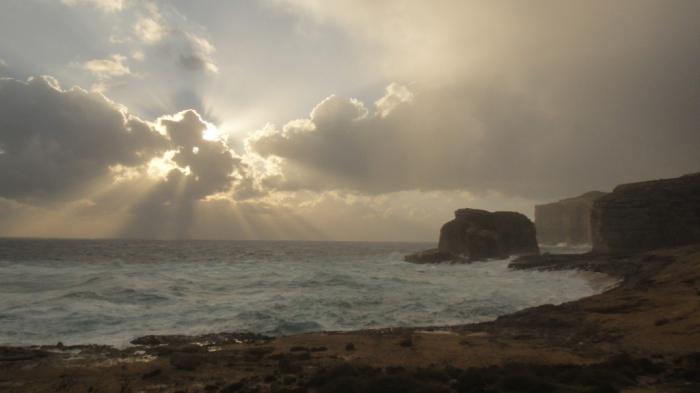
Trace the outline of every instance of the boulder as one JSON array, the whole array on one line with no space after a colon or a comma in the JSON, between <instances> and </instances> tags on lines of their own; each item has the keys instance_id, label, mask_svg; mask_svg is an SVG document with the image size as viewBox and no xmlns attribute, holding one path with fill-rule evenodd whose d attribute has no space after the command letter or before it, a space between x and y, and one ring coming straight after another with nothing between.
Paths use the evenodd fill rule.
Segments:
<instances>
[{"instance_id":1,"label":"boulder","mask_svg":"<svg viewBox=\"0 0 700 393\"><path fill-rule=\"evenodd\" d=\"M579 196L561 200L556 202L535 206L535 221L538 243L553 245L561 243L566 243L570 245L592 244L590 217L594 202L599 198L607 194L599 191L592 191Z\"/></svg>"},{"instance_id":2,"label":"boulder","mask_svg":"<svg viewBox=\"0 0 700 393\"><path fill-rule=\"evenodd\" d=\"M429 263L456 260L465 260L472 261L493 258L505 258L511 255L539 254L534 225L525 215L514 212L491 212L475 209L460 209L455 212L455 219L444 224L440 232L440 238L438 248L406 256L405 260L410 262Z\"/></svg>"},{"instance_id":3,"label":"boulder","mask_svg":"<svg viewBox=\"0 0 700 393\"><path fill-rule=\"evenodd\" d=\"M613 192L595 201L591 216L593 251L605 253L632 252L700 243L700 172L676 178L626 184L616 187Z\"/></svg>"}]
</instances>

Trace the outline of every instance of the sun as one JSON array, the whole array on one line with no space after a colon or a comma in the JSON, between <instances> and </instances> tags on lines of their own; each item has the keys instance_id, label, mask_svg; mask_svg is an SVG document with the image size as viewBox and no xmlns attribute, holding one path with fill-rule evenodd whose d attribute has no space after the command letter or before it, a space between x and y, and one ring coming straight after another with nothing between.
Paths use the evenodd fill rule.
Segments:
<instances>
[{"instance_id":1,"label":"sun","mask_svg":"<svg viewBox=\"0 0 700 393\"><path fill-rule=\"evenodd\" d=\"M219 130L215 125L208 122L204 122L207 124L207 128L203 131L202 135L202 139L209 141L216 141L220 140L221 136L221 132Z\"/></svg>"}]
</instances>

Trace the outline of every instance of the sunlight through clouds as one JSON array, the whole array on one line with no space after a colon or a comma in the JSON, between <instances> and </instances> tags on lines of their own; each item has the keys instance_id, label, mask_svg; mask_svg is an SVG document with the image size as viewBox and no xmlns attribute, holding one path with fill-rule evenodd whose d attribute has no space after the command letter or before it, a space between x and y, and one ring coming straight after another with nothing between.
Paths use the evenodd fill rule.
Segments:
<instances>
[{"instance_id":1,"label":"sunlight through clouds","mask_svg":"<svg viewBox=\"0 0 700 393\"><path fill-rule=\"evenodd\" d=\"M0 235L48 235L63 222L72 223L70 232L131 237L289 238L431 240L437 226L452 216L452 210L466 206L515 210L531 215L534 204L641 179L678 176L698 169L697 107L700 93L694 83L700 62L696 48L698 3L678 2L672 7L650 0L623 0L603 6L572 2L543 3L458 1L362 1L268 0L260 2L225 2L88 0L26 1L13 3L12 12L0 13L0 62L0 202ZM31 31L13 20L32 20Z\"/></svg>"}]
</instances>

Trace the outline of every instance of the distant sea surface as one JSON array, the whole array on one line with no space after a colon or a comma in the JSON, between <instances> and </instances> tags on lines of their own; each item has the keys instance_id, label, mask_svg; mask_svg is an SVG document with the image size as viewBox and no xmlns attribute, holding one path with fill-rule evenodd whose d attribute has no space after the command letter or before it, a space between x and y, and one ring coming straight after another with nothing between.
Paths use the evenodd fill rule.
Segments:
<instances>
[{"instance_id":1,"label":"distant sea surface","mask_svg":"<svg viewBox=\"0 0 700 393\"><path fill-rule=\"evenodd\" d=\"M398 326L447 325L483 321L527 307L548 303L556 304L594 294L596 290L577 272L512 271L507 268L508 260L462 264L419 265L402 262L403 255L433 246L417 243L188 241L108 240L38 240L0 239L0 345L54 344L60 341L67 345L92 343L124 346L133 338L150 334L195 334L229 331L282 335L323 330L349 330Z\"/></svg>"}]
</instances>

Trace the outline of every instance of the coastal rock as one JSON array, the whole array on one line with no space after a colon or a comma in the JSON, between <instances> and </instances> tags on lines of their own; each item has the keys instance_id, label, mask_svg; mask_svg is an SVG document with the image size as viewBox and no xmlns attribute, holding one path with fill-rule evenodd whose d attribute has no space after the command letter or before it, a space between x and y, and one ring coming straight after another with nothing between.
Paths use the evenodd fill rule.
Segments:
<instances>
[{"instance_id":1,"label":"coastal rock","mask_svg":"<svg viewBox=\"0 0 700 393\"><path fill-rule=\"evenodd\" d=\"M403 259L408 262L419 263L436 263L450 261L458 261L462 259L460 257L450 253L442 252L438 248L430 249L407 255Z\"/></svg>"},{"instance_id":2,"label":"coastal rock","mask_svg":"<svg viewBox=\"0 0 700 393\"><path fill-rule=\"evenodd\" d=\"M676 178L625 184L616 187L613 192L595 201L591 216L593 248L595 252L606 252L610 253L638 251L700 243L700 172Z\"/></svg>"},{"instance_id":3,"label":"coastal rock","mask_svg":"<svg viewBox=\"0 0 700 393\"><path fill-rule=\"evenodd\" d=\"M442 252L466 257L472 260L477 260L491 258L503 258L510 255L535 254L539 253L534 224L525 215L515 212L491 212L475 209L460 209L455 212L455 218L442 226L438 248Z\"/></svg>"},{"instance_id":4,"label":"coastal rock","mask_svg":"<svg viewBox=\"0 0 700 393\"><path fill-rule=\"evenodd\" d=\"M455 212L455 219L448 222L441 228L438 248L408 255L404 259L409 262L430 263L458 260L465 260L472 261L493 258L503 258L514 255L539 254L534 225L525 215L514 212L491 212L475 209L460 209Z\"/></svg>"},{"instance_id":5,"label":"coastal rock","mask_svg":"<svg viewBox=\"0 0 700 393\"><path fill-rule=\"evenodd\" d=\"M561 243L565 243L572 245L591 244L592 241L590 219L592 209L595 201L607 193L596 191L592 191L579 196L561 200L556 202L535 206L535 224L539 243L553 245Z\"/></svg>"}]
</instances>

